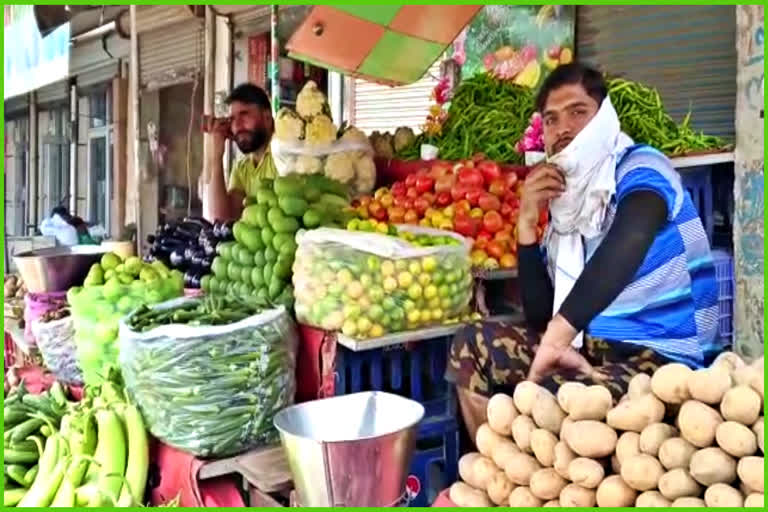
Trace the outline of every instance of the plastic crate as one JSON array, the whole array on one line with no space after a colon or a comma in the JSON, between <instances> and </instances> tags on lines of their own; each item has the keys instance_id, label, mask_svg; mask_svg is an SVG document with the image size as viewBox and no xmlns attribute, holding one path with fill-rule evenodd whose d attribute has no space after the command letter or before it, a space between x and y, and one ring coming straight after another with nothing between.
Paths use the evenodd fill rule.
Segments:
<instances>
[{"instance_id":1,"label":"plastic crate","mask_svg":"<svg viewBox=\"0 0 768 512\"><path fill-rule=\"evenodd\" d=\"M718 287L718 307L719 311L718 330L718 337L723 340L732 340L733 334L733 304L735 284L734 273L734 265L732 256L727 252L720 250L713 250L712 255L714 263L716 276L716 280Z\"/></svg>"},{"instance_id":2,"label":"plastic crate","mask_svg":"<svg viewBox=\"0 0 768 512\"><path fill-rule=\"evenodd\" d=\"M410 468L410 472L406 484L406 492L409 506L416 507L425 507L433 503L441 491L449 486L458 479L459 435L458 426L455 420L424 422L422 427Z\"/></svg>"},{"instance_id":3,"label":"plastic crate","mask_svg":"<svg viewBox=\"0 0 768 512\"><path fill-rule=\"evenodd\" d=\"M702 221L706 233L710 242L712 242L714 233L714 220L713 189L711 175L712 168L708 166L686 168L680 171L683 188L688 191Z\"/></svg>"}]
</instances>

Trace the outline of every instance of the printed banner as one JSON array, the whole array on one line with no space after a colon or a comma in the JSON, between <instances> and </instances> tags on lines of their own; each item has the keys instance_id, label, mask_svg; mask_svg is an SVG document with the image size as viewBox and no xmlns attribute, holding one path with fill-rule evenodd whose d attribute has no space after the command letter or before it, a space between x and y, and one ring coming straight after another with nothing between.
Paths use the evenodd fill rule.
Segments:
<instances>
[{"instance_id":1,"label":"printed banner","mask_svg":"<svg viewBox=\"0 0 768 512\"><path fill-rule=\"evenodd\" d=\"M4 99L26 93L65 78L69 72L69 50L70 28L68 23L60 27L42 39L35 19L32 5L4 5Z\"/></svg>"}]
</instances>

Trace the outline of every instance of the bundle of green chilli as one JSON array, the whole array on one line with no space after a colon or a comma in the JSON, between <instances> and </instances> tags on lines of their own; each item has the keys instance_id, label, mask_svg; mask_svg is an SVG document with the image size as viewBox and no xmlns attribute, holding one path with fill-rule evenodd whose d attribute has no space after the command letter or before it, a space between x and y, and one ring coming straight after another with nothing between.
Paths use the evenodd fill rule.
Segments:
<instances>
[{"instance_id":1,"label":"bundle of green chilli","mask_svg":"<svg viewBox=\"0 0 768 512\"><path fill-rule=\"evenodd\" d=\"M421 135L399 153L398 157L410 160L419 158L421 144L426 143L439 147L439 158L447 160L458 160L470 158L476 154L481 153L491 160L498 162L521 163L524 157L515 150L516 143L521 139L534 111L534 92L529 88L517 85L509 81L501 80L485 73L481 73L462 81L454 93L448 111L447 119L442 127L442 133L438 136L429 136Z\"/></svg>"},{"instance_id":2,"label":"bundle of green chilli","mask_svg":"<svg viewBox=\"0 0 768 512\"><path fill-rule=\"evenodd\" d=\"M638 83L619 78L611 78L607 80L609 94L620 121L622 130L636 142L650 145L669 155L678 156L689 153L704 152L723 149L728 145L718 137L695 132L690 125L691 112L689 111L681 123L677 124L664 109L658 90Z\"/></svg>"},{"instance_id":3,"label":"bundle of green chilli","mask_svg":"<svg viewBox=\"0 0 768 512\"><path fill-rule=\"evenodd\" d=\"M180 299L135 312L120 325L120 360L127 391L140 408L150 431L163 442L201 457L222 457L234 455L278 439L272 421L276 413L293 402L295 387L295 362L298 337L295 324L283 307L257 312L256 306L247 304L238 299L220 298L206 300Z\"/></svg>"}]
</instances>

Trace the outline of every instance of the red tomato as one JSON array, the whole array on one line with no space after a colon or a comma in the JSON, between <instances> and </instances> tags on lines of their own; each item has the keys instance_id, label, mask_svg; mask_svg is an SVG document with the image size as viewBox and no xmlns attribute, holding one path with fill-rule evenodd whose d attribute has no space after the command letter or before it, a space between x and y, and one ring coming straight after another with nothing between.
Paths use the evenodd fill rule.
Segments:
<instances>
[{"instance_id":1,"label":"red tomato","mask_svg":"<svg viewBox=\"0 0 768 512\"><path fill-rule=\"evenodd\" d=\"M385 220L387 217L387 211L380 201L375 200L370 203L368 207L369 212L372 217L378 220Z\"/></svg>"},{"instance_id":2,"label":"red tomato","mask_svg":"<svg viewBox=\"0 0 768 512\"><path fill-rule=\"evenodd\" d=\"M465 199L469 188L461 183L457 183L451 190L451 194L453 201L459 201Z\"/></svg>"},{"instance_id":3,"label":"red tomato","mask_svg":"<svg viewBox=\"0 0 768 512\"><path fill-rule=\"evenodd\" d=\"M360 205L366 207L371 203L372 199L370 196L364 196L360 198Z\"/></svg>"},{"instance_id":4,"label":"red tomato","mask_svg":"<svg viewBox=\"0 0 768 512\"><path fill-rule=\"evenodd\" d=\"M457 214L454 218L454 231L466 237L474 237L479 226L479 222L475 219L474 219L463 213L461 214Z\"/></svg>"},{"instance_id":5,"label":"red tomato","mask_svg":"<svg viewBox=\"0 0 768 512\"><path fill-rule=\"evenodd\" d=\"M503 220L499 212L494 211L486 212L483 218L483 228L490 233L495 233L499 231L503 228Z\"/></svg>"},{"instance_id":6,"label":"red tomato","mask_svg":"<svg viewBox=\"0 0 768 512\"><path fill-rule=\"evenodd\" d=\"M393 206L388 209L388 215L391 222L396 224L404 222L405 209L399 206Z\"/></svg>"},{"instance_id":7,"label":"red tomato","mask_svg":"<svg viewBox=\"0 0 768 512\"><path fill-rule=\"evenodd\" d=\"M426 211L431 205L422 197L421 197L414 200L414 208L421 218Z\"/></svg>"},{"instance_id":8,"label":"red tomato","mask_svg":"<svg viewBox=\"0 0 768 512\"><path fill-rule=\"evenodd\" d=\"M489 184L488 189L489 192L500 198L504 196L507 190L506 182L504 178L496 178Z\"/></svg>"},{"instance_id":9,"label":"red tomato","mask_svg":"<svg viewBox=\"0 0 768 512\"><path fill-rule=\"evenodd\" d=\"M437 194L436 201L437 205L441 206L442 207L448 206L452 201L452 199L450 193L445 191Z\"/></svg>"},{"instance_id":10,"label":"red tomato","mask_svg":"<svg viewBox=\"0 0 768 512\"><path fill-rule=\"evenodd\" d=\"M511 226L508 225L509 229L505 228L494 235L494 240L502 245L505 249L511 246L512 241L512 237Z\"/></svg>"},{"instance_id":11,"label":"red tomato","mask_svg":"<svg viewBox=\"0 0 768 512\"><path fill-rule=\"evenodd\" d=\"M454 174L453 173L453 165L451 162L439 161L432 165L430 170L430 174L435 180L439 180L442 177Z\"/></svg>"},{"instance_id":12,"label":"red tomato","mask_svg":"<svg viewBox=\"0 0 768 512\"><path fill-rule=\"evenodd\" d=\"M509 219L513 211L514 211L512 207L507 203L503 203L500 208L500 212L503 218L508 219Z\"/></svg>"},{"instance_id":13,"label":"red tomato","mask_svg":"<svg viewBox=\"0 0 768 512\"><path fill-rule=\"evenodd\" d=\"M432 177L425 175L418 177L416 181L415 186L416 190L420 193L424 193L432 191L435 183L435 181Z\"/></svg>"},{"instance_id":14,"label":"red tomato","mask_svg":"<svg viewBox=\"0 0 768 512\"><path fill-rule=\"evenodd\" d=\"M501 177L501 172L500 168L498 164L492 161L486 160L480 162L477 166L477 168L481 173L486 184L490 184L495 180Z\"/></svg>"},{"instance_id":15,"label":"red tomato","mask_svg":"<svg viewBox=\"0 0 768 512\"><path fill-rule=\"evenodd\" d=\"M471 210L471 206L467 200L465 199L461 199L455 203L454 208L456 213L463 212L467 213Z\"/></svg>"},{"instance_id":16,"label":"red tomato","mask_svg":"<svg viewBox=\"0 0 768 512\"><path fill-rule=\"evenodd\" d=\"M411 174L406 177L405 181L405 185L407 188L411 188L415 186L417 178L417 174Z\"/></svg>"},{"instance_id":17,"label":"red tomato","mask_svg":"<svg viewBox=\"0 0 768 512\"><path fill-rule=\"evenodd\" d=\"M492 239L492 236L493 235L481 228L480 232L476 235L475 244L479 249L484 249Z\"/></svg>"},{"instance_id":18,"label":"red tomato","mask_svg":"<svg viewBox=\"0 0 768 512\"><path fill-rule=\"evenodd\" d=\"M499 210L501 206L501 202L498 197L490 193L485 192L481 194L481 195L478 201L478 205L482 210L487 211L495 211Z\"/></svg>"},{"instance_id":19,"label":"red tomato","mask_svg":"<svg viewBox=\"0 0 768 512\"><path fill-rule=\"evenodd\" d=\"M405 203L404 201L403 207L407 210L412 210L414 206L414 199L410 198L406 198Z\"/></svg>"},{"instance_id":20,"label":"red tomato","mask_svg":"<svg viewBox=\"0 0 768 512\"><path fill-rule=\"evenodd\" d=\"M429 205L433 205L435 202L435 194L434 194L430 192L425 192L427 193L422 194L421 198L425 199L429 204Z\"/></svg>"},{"instance_id":21,"label":"red tomato","mask_svg":"<svg viewBox=\"0 0 768 512\"><path fill-rule=\"evenodd\" d=\"M404 216L404 222L408 224L414 224L418 223L418 214L413 210L407 210Z\"/></svg>"},{"instance_id":22,"label":"red tomato","mask_svg":"<svg viewBox=\"0 0 768 512\"><path fill-rule=\"evenodd\" d=\"M517 257L513 254L506 254L501 257L500 263L500 267L505 268L513 268L517 267Z\"/></svg>"},{"instance_id":23,"label":"red tomato","mask_svg":"<svg viewBox=\"0 0 768 512\"><path fill-rule=\"evenodd\" d=\"M502 245L498 242L494 240L488 243L485 249L488 255L498 260L504 255L504 249Z\"/></svg>"},{"instance_id":24,"label":"red tomato","mask_svg":"<svg viewBox=\"0 0 768 512\"><path fill-rule=\"evenodd\" d=\"M393 184L391 188L391 192L393 196L398 197L405 196L407 188L404 182L398 181Z\"/></svg>"},{"instance_id":25,"label":"red tomato","mask_svg":"<svg viewBox=\"0 0 768 512\"><path fill-rule=\"evenodd\" d=\"M515 173L511 172L506 174L504 178L505 178L507 186L510 190L514 189L514 188L520 180L519 176Z\"/></svg>"},{"instance_id":26,"label":"red tomato","mask_svg":"<svg viewBox=\"0 0 768 512\"><path fill-rule=\"evenodd\" d=\"M460 171L458 175L458 180L460 184L463 184L469 187L480 188L484 186L483 176L477 169L464 168Z\"/></svg>"},{"instance_id":27,"label":"red tomato","mask_svg":"<svg viewBox=\"0 0 768 512\"><path fill-rule=\"evenodd\" d=\"M360 205L360 200L358 199L354 199L350 204L351 207L354 208L358 208Z\"/></svg>"},{"instance_id":28,"label":"red tomato","mask_svg":"<svg viewBox=\"0 0 768 512\"><path fill-rule=\"evenodd\" d=\"M436 192L450 192L453 187L456 183L456 176L452 174L448 174L437 178L434 187Z\"/></svg>"},{"instance_id":29,"label":"red tomato","mask_svg":"<svg viewBox=\"0 0 768 512\"><path fill-rule=\"evenodd\" d=\"M466 194L466 198L469 202L471 206L475 207L478 206L480 198L484 193L483 189L477 188L473 188L468 190Z\"/></svg>"},{"instance_id":30,"label":"red tomato","mask_svg":"<svg viewBox=\"0 0 768 512\"><path fill-rule=\"evenodd\" d=\"M394 201L394 205L400 207L405 207L406 202L408 199L404 194L401 196L395 196Z\"/></svg>"},{"instance_id":31,"label":"red tomato","mask_svg":"<svg viewBox=\"0 0 768 512\"><path fill-rule=\"evenodd\" d=\"M394 197L389 193L385 193L385 194L381 196L380 201L382 205L386 208L387 208L393 205L394 201Z\"/></svg>"},{"instance_id":32,"label":"red tomato","mask_svg":"<svg viewBox=\"0 0 768 512\"><path fill-rule=\"evenodd\" d=\"M414 188L408 188L406 195L406 197L410 198L411 199L415 199L419 197L420 193Z\"/></svg>"}]
</instances>

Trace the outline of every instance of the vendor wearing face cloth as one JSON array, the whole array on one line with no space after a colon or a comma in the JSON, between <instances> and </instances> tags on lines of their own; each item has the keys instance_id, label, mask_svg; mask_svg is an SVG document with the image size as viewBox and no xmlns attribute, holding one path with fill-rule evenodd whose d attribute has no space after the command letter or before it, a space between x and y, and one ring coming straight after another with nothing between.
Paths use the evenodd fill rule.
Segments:
<instances>
[{"instance_id":1,"label":"vendor wearing face cloth","mask_svg":"<svg viewBox=\"0 0 768 512\"><path fill-rule=\"evenodd\" d=\"M225 102L230 106L230 118L226 120L216 120L212 129L213 137L213 146L211 166L212 172L211 181L207 191L210 206L209 211L212 218L221 220L238 218L242 210L244 196L254 196L258 178L276 178L277 173L269 148L269 144L273 131L273 121L270 102L266 93L256 85L245 83L235 88ZM244 156L236 163L227 182L223 166L225 143L228 136L233 139Z\"/></svg>"},{"instance_id":2,"label":"vendor wearing face cloth","mask_svg":"<svg viewBox=\"0 0 768 512\"><path fill-rule=\"evenodd\" d=\"M708 239L696 209L668 158L652 147L635 144L621 129L601 74L575 63L557 68L545 81L537 100L537 109L542 115L547 159L530 172L523 187L518 228L519 272L526 327L491 322L467 328L454 339L446 377L457 385L462 412L471 437L484 420L488 397L498 392L513 393L516 384L528 378L555 392L564 381L573 380L606 385L617 400L625 392L629 379L638 372L648 373L673 360L695 367L703 365L722 347L716 346L718 292ZM535 229L541 210L547 208L550 218L549 228L540 246Z\"/></svg>"}]
</instances>

